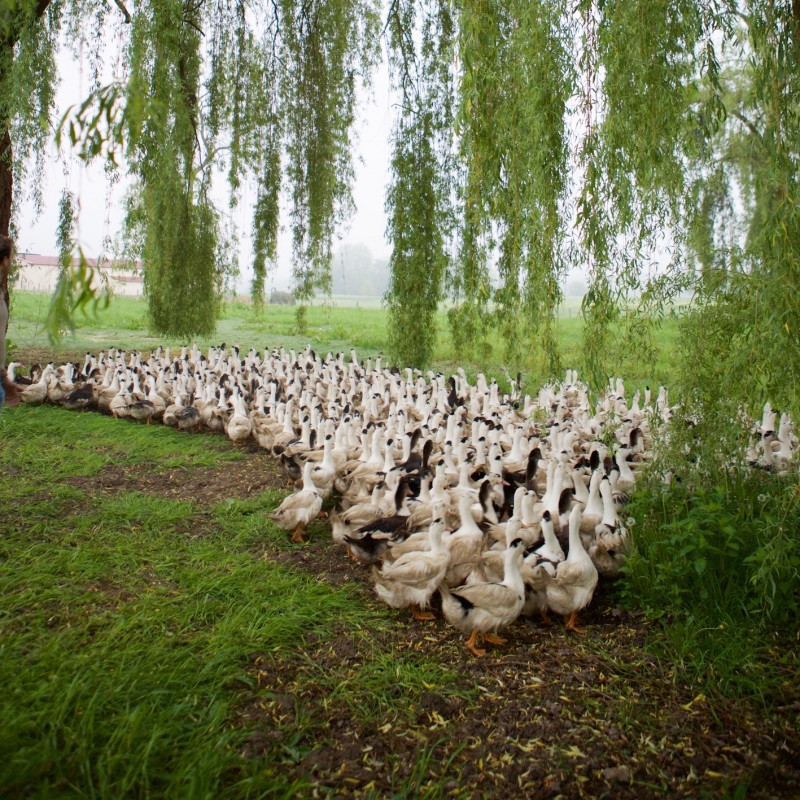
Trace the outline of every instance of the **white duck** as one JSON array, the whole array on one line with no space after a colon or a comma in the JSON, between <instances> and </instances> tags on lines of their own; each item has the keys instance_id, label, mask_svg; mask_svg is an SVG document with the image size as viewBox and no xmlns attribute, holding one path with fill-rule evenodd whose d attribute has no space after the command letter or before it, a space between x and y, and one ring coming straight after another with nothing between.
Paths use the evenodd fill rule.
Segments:
<instances>
[{"instance_id":1,"label":"white duck","mask_svg":"<svg viewBox=\"0 0 800 800\"><path fill-rule=\"evenodd\" d=\"M402 555L395 561L383 565L381 569L373 568L376 592L382 601L394 608L410 608L415 619L422 620L434 619L433 613L421 610L428 606L431 597L443 580L450 558L449 551L443 542L444 522L443 518L437 518L432 523L429 531L430 549L426 551L416 551Z\"/></svg>"},{"instance_id":2,"label":"white duck","mask_svg":"<svg viewBox=\"0 0 800 800\"><path fill-rule=\"evenodd\" d=\"M569 553L565 561L559 563L552 576L543 565L537 568L538 577L542 582L548 608L566 618L566 629L579 633L584 632L576 625L578 613L590 603L598 581L598 572L582 543L580 535L581 509L576 504L569 515Z\"/></svg>"},{"instance_id":3,"label":"white duck","mask_svg":"<svg viewBox=\"0 0 800 800\"><path fill-rule=\"evenodd\" d=\"M239 444L245 442L249 437L252 431L252 423L248 414L244 399L238 391L233 394L232 400L233 406L233 411L228 423L226 432L230 440L235 444Z\"/></svg>"},{"instance_id":4,"label":"white duck","mask_svg":"<svg viewBox=\"0 0 800 800\"><path fill-rule=\"evenodd\" d=\"M539 560L545 560L555 564L564 561L565 555L560 543L555 533L551 515L549 511L545 511L541 523L541 528L544 539L544 544L538 548L535 552Z\"/></svg>"},{"instance_id":5,"label":"white duck","mask_svg":"<svg viewBox=\"0 0 800 800\"><path fill-rule=\"evenodd\" d=\"M274 512L266 515L270 519L276 522L278 526L287 531L294 531L290 541L297 543L304 543L303 535L308 524L319 515L322 507L322 496L314 484L312 474L314 465L309 462L304 465L303 482L303 489L288 496Z\"/></svg>"},{"instance_id":6,"label":"white duck","mask_svg":"<svg viewBox=\"0 0 800 800\"><path fill-rule=\"evenodd\" d=\"M333 436L329 434L326 438L323 447L323 454L321 462L314 462L313 479L323 497L327 497L331 494L337 474L337 467L333 452L334 448L334 441Z\"/></svg>"},{"instance_id":7,"label":"white duck","mask_svg":"<svg viewBox=\"0 0 800 800\"><path fill-rule=\"evenodd\" d=\"M520 572L520 567L523 557L523 541L516 538L505 551L504 564L504 578L502 582L479 582L467 584L450 591L444 584L440 588L444 616L455 627L464 632L471 632L465 646L476 656L484 656L486 651L478 647L478 636L491 643L503 644L506 640L496 634L499 629L506 627L516 620L522 610L525 594L525 588Z\"/></svg>"},{"instance_id":8,"label":"white duck","mask_svg":"<svg viewBox=\"0 0 800 800\"><path fill-rule=\"evenodd\" d=\"M478 526L471 513L471 497L462 494L458 501L460 520L460 527L446 538L445 543L450 553L450 560L444 581L447 586L460 586L465 582L479 560L483 549L484 535L482 530Z\"/></svg>"}]
</instances>

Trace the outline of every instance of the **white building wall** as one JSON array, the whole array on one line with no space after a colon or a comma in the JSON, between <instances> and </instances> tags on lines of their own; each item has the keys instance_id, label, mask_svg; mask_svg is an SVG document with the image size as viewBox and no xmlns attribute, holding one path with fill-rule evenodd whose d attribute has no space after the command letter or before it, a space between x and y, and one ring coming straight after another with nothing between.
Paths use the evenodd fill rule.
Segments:
<instances>
[{"instance_id":1,"label":"white building wall","mask_svg":"<svg viewBox=\"0 0 800 800\"><path fill-rule=\"evenodd\" d=\"M112 291L115 296L125 296L138 297L143 295L143 284L141 279L133 281L126 281L120 280L120 277L114 273L109 273L109 281ZM132 277L132 273L122 273L127 277Z\"/></svg>"},{"instance_id":2,"label":"white building wall","mask_svg":"<svg viewBox=\"0 0 800 800\"><path fill-rule=\"evenodd\" d=\"M18 271L15 285L18 290L51 293L55 290L60 270L59 267L31 264L25 264ZM115 270L106 272L112 292L115 296L129 296L133 297L142 296L143 292L143 285L141 279L133 280L120 280L122 276L130 278L136 277L132 270ZM99 279L95 278L94 285L98 284Z\"/></svg>"},{"instance_id":3,"label":"white building wall","mask_svg":"<svg viewBox=\"0 0 800 800\"><path fill-rule=\"evenodd\" d=\"M57 278L58 274L58 270L48 266L30 265L26 265L20 269L17 275L16 288L26 291L43 292L51 293L55 288Z\"/></svg>"}]
</instances>

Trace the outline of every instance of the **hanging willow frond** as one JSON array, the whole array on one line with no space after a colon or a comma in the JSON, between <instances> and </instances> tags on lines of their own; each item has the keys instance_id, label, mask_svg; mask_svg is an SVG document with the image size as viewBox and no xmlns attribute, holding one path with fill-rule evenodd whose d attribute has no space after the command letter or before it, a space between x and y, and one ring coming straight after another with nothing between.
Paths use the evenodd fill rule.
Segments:
<instances>
[{"instance_id":1,"label":"hanging willow frond","mask_svg":"<svg viewBox=\"0 0 800 800\"><path fill-rule=\"evenodd\" d=\"M354 119L356 79L358 74L367 76L376 58L378 19L374 2L343 0L308 0L300 4L286 0L281 3L282 54L288 66L282 73L282 94L287 131L286 154L292 202L291 209L295 287L294 294L302 302L312 298L316 290L329 291L333 233L336 225L353 209L350 188L353 177L351 149L351 131Z\"/></svg>"},{"instance_id":2,"label":"hanging willow frond","mask_svg":"<svg viewBox=\"0 0 800 800\"><path fill-rule=\"evenodd\" d=\"M570 44L573 34L569 17L549 2L470 2L462 4L460 24L460 55L465 66L460 86L460 145L466 169L462 250L454 287L463 300L450 317L463 330L456 337L464 343L486 333L487 307L490 298L496 310L493 319L503 335L507 362L519 366L536 352L545 353L546 371L555 372L559 367L552 322L561 297L559 281L564 269L562 247L566 232L564 220L568 156L567 105L575 81ZM490 291L488 267L494 261L498 269L499 287Z\"/></svg>"},{"instance_id":3,"label":"hanging willow frond","mask_svg":"<svg viewBox=\"0 0 800 800\"><path fill-rule=\"evenodd\" d=\"M562 279L569 269L584 269L591 285L584 299L583 369L597 386L605 382L621 333L638 338L638 356L650 358L649 333L679 292L691 287L697 300L686 327L696 334L685 339L687 390L719 380L752 399L765 389L794 406L800 367L798 164L800 160L800 4L767 0L581 0L569 7L551 0L391 0L385 22L393 89L398 101L392 140L392 178L387 197L392 275L387 301L394 358L420 365L432 359L439 303L452 298L449 320L459 352L469 355L499 332L508 365L553 374L560 364L554 329ZM107 0L14 3L0 25L0 168L0 225L9 221L11 161L20 186L28 157L45 151L42 121L52 115L56 41L65 25L92 53L92 96L63 120L62 130L86 158L124 155L137 184L129 202L129 245L143 260L153 328L182 335L214 329L222 285L237 267L221 243L221 214L210 201L212 183L225 175L234 206L246 181L255 181L253 297L261 303L268 269L275 260L281 192L289 196L296 291L302 302L330 286L331 243L337 224L350 212L356 89L368 81L378 50L378 0L146 0L131 7L130 25ZM103 32L114 23L125 31L127 78L103 88L98 67Z\"/></svg>"},{"instance_id":4,"label":"hanging willow frond","mask_svg":"<svg viewBox=\"0 0 800 800\"><path fill-rule=\"evenodd\" d=\"M390 46L390 63L393 85L402 101L392 138L392 179L387 195L386 207L389 214L387 234L393 248L390 260L391 279L386 298L389 314L389 337L392 356L401 363L422 366L430 360L436 338L436 316L449 263L448 244L452 227L451 184L452 166L452 69L454 25L449 3L439 0L420 3L409 0L396 0L391 6L387 24Z\"/></svg>"},{"instance_id":5,"label":"hanging willow frond","mask_svg":"<svg viewBox=\"0 0 800 800\"><path fill-rule=\"evenodd\" d=\"M235 206L243 179L257 182L253 224L254 276L252 291L257 304L263 303L266 274L276 256L281 188L285 185L290 193L296 293L303 301L330 287L331 240L337 225L352 211L352 134L358 86L367 83L377 55L378 0L311 0L303 3L229 0L149 0L136 6L132 16L126 61L130 72L122 92L119 84L97 89L87 101L63 119L61 126L86 159L117 155L123 141L129 169L138 182L127 225L129 250L142 256L152 327L160 333L178 335L213 331L220 306L221 291L235 263L220 250L220 214L209 199L214 176L224 172L230 188L230 203Z\"/></svg>"}]
</instances>

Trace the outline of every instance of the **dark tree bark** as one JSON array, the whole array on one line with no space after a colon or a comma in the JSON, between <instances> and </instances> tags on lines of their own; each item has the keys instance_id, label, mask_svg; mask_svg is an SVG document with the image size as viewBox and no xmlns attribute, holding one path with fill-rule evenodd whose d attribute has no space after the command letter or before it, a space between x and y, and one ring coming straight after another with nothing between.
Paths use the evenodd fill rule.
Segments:
<instances>
[{"instance_id":1,"label":"dark tree bark","mask_svg":"<svg viewBox=\"0 0 800 800\"><path fill-rule=\"evenodd\" d=\"M792 19L794 27L794 44L796 49L800 51L800 0L792 0Z\"/></svg>"},{"instance_id":2,"label":"dark tree bark","mask_svg":"<svg viewBox=\"0 0 800 800\"><path fill-rule=\"evenodd\" d=\"M0 140L0 235L8 236L11 217L12 195L13 191L12 144L9 130L5 129Z\"/></svg>"},{"instance_id":3,"label":"dark tree bark","mask_svg":"<svg viewBox=\"0 0 800 800\"><path fill-rule=\"evenodd\" d=\"M9 236L13 196L13 151L10 130L11 119L1 119L0 124L0 235ZM29 0L19 4L14 14L3 20L2 33L0 37L0 51L10 54L18 42L27 21L41 19L50 4L51 0ZM0 64L0 91L4 92L8 75L3 73L4 68L9 68L13 55ZM9 306L9 296L7 278L3 278L0 284L0 292Z\"/></svg>"},{"instance_id":4,"label":"dark tree bark","mask_svg":"<svg viewBox=\"0 0 800 800\"><path fill-rule=\"evenodd\" d=\"M8 236L10 227L13 189L13 177L12 144L10 132L7 126L2 126L6 128L0 135L0 235ZM7 307L9 307L9 296L7 274L0 278L0 294L4 299Z\"/></svg>"}]
</instances>

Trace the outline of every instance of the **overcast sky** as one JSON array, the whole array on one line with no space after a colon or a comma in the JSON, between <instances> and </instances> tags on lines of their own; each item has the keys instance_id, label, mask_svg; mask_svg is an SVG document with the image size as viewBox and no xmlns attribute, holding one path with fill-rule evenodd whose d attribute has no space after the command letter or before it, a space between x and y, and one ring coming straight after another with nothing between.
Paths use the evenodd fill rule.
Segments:
<instances>
[{"instance_id":1,"label":"overcast sky","mask_svg":"<svg viewBox=\"0 0 800 800\"><path fill-rule=\"evenodd\" d=\"M75 156L67 155L65 160L58 160L55 145L51 142L45 182L44 208L38 218L31 203L24 203L19 217L18 251L50 255L57 254L56 233L58 222L58 203L65 186L76 195L79 204L78 241L88 256L98 256L102 251L105 237L116 237L121 227L124 195L127 183L124 178L113 187L109 187L101 166L85 167ZM386 188L389 180L390 138L393 117L387 65L384 59L374 78L370 94L361 98L361 105L356 117L355 183L353 189L356 213L334 243L334 251L343 245L361 243L368 247L374 257L388 259L390 250L385 238L386 218L384 208ZM88 60L76 57L64 50L59 57L60 83L57 95L59 114L85 99L89 82ZM255 186L244 184L242 191L242 200L233 212L240 239L239 252L240 276L237 283L240 291L247 291L250 283L252 254L249 237ZM287 290L291 288L291 239L288 227L288 216L284 208L277 265L267 277L267 289ZM121 25L106 45L110 55L102 82L111 81L122 51L124 32ZM227 195L220 191L218 208L228 214ZM576 271L569 274L569 279L582 278L581 271Z\"/></svg>"},{"instance_id":2,"label":"overcast sky","mask_svg":"<svg viewBox=\"0 0 800 800\"><path fill-rule=\"evenodd\" d=\"M55 146L51 143L45 182L44 208L38 218L31 202L24 203L18 218L19 227L18 250L48 255L57 254L56 233L58 222L58 203L65 186L77 196L80 208L78 240L87 255L95 256L101 253L104 237L118 234L123 216L122 205L125 188L125 180L109 189L101 166L84 167L75 157L68 157L66 167L58 160ZM389 247L384 236L386 221L384 209L385 191L389 180L390 136L392 118L387 67L385 62L375 75L371 96L362 98L360 111L356 117L357 148L356 177L353 193L357 211L336 245L364 243L375 257L389 258ZM59 59L61 80L57 97L59 114L85 98L88 84L88 66L63 51ZM254 186L244 188L242 201L234 212L240 236L240 287L247 288L251 277L249 233ZM287 227L288 217L284 212L282 219L283 229L279 246L279 262L274 273L268 277L268 286L287 290L291 284L291 241ZM219 197L220 209L227 211L226 198Z\"/></svg>"}]
</instances>

